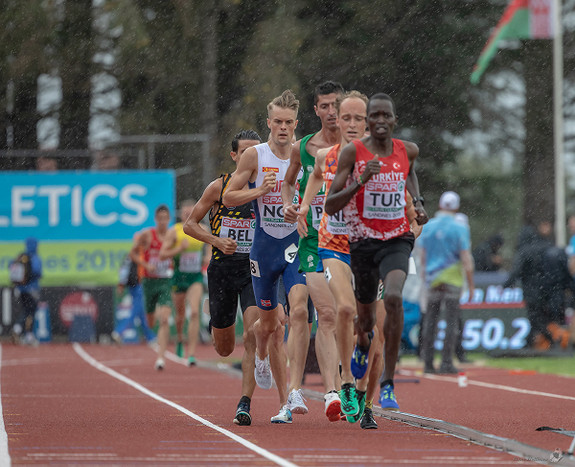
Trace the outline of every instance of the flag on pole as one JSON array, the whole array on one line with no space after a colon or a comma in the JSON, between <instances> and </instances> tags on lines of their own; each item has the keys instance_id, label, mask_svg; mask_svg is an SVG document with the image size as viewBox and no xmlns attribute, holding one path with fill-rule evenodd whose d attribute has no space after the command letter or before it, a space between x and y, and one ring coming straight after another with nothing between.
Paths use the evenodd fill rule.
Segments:
<instances>
[{"instance_id":1,"label":"flag on pole","mask_svg":"<svg viewBox=\"0 0 575 467\"><path fill-rule=\"evenodd\" d=\"M497 52L501 40L509 39L549 39L554 37L553 20L554 16L555 0L511 0L499 22L491 34L474 67L471 77L471 84L477 84L491 60Z\"/></svg>"}]
</instances>

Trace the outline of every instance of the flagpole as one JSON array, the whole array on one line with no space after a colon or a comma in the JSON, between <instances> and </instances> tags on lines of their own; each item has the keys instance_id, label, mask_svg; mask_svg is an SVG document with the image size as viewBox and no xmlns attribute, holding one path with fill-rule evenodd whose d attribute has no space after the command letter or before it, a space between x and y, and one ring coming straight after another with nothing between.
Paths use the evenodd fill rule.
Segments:
<instances>
[{"instance_id":1,"label":"flagpole","mask_svg":"<svg viewBox=\"0 0 575 467\"><path fill-rule=\"evenodd\" d=\"M554 150L555 172L555 221L556 245L562 247L566 245L566 209L565 186L564 161L563 118L563 40L561 20L562 10L562 0L554 0L554 6L553 10L554 14L553 23L554 28L553 59L553 66L554 84L553 88L554 104Z\"/></svg>"}]
</instances>

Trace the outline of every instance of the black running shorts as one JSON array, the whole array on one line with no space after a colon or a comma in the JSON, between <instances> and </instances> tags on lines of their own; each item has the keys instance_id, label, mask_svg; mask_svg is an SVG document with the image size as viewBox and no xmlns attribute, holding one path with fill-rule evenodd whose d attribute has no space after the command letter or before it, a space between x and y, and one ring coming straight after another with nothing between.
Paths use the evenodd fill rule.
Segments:
<instances>
[{"instance_id":1,"label":"black running shorts","mask_svg":"<svg viewBox=\"0 0 575 467\"><path fill-rule=\"evenodd\" d=\"M358 242L350 243L351 267L354 277L356 299L361 303L366 304L374 302L377 298L379 280L384 281L387 274L393 270L403 270L407 275L409 267L409 259L414 243L413 235L407 235L385 241L373 239L365 239Z\"/></svg>"},{"instance_id":2,"label":"black running shorts","mask_svg":"<svg viewBox=\"0 0 575 467\"><path fill-rule=\"evenodd\" d=\"M255 298L252 285L249 258L246 256L245 260L212 260L207 268L209 305L211 326L218 329L223 329L235 324L239 298L242 314L249 306L256 306Z\"/></svg>"}]
</instances>

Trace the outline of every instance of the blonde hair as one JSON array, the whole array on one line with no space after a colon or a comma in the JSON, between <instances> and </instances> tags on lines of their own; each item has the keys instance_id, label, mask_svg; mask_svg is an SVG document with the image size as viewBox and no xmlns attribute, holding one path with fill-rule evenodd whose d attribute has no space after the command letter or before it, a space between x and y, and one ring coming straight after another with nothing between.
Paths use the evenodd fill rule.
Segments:
<instances>
[{"instance_id":1,"label":"blonde hair","mask_svg":"<svg viewBox=\"0 0 575 467\"><path fill-rule=\"evenodd\" d=\"M352 90L339 95L336 97L335 106L337 114L339 115L340 107L342 102L349 98L357 98L363 101L367 105L368 101L368 97L364 94L356 90Z\"/></svg>"},{"instance_id":2,"label":"blonde hair","mask_svg":"<svg viewBox=\"0 0 575 467\"><path fill-rule=\"evenodd\" d=\"M297 115L299 108L299 101L291 90L287 89L279 96L275 98L268 104L267 108L268 112L268 117L273 107L276 107L293 110Z\"/></svg>"}]
</instances>

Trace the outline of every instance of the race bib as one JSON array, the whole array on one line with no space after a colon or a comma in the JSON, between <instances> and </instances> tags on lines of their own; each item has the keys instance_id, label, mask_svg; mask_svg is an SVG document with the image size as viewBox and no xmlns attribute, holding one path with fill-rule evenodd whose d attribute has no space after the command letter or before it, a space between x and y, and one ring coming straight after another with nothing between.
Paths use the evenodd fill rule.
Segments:
<instances>
[{"instance_id":1,"label":"race bib","mask_svg":"<svg viewBox=\"0 0 575 467\"><path fill-rule=\"evenodd\" d=\"M230 238L236 241L237 245L236 253L250 253L255 227L255 219L236 219L225 217L222 218L220 237L223 238Z\"/></svg>"},{"instance_id":2,"label":"race bib","mask_svg":"<svg viewBox=\"0 0 575 467\"><path fill-rule=\"evenodd\" d=\"M317 230L319 230L319 227L324 210L325 195L316 195L312 201L310 205L311 214L312 220L312 227Z\"/></svg>"},{"instance_id":3,"label":"race bib","mask_svg":"<svg viewBox=\"0 0 575 467\"><path fill-rule=\"evenodd\" d=\"M342 210L332 215L328 215L327 220L326 230L333 235L348 235L348 231L347 226L344 219L343 211Z\"/></svg>"},{"instance_id":4,"label":"race bib","mask_svg":"<svg viewBox=\"0 0 575 467\"><path fill-rule=\"evenodd\" d=\"M172 260L168 259L161 261L156 257L150 259L150 264L155 266L154 277L159 278L172 278L174 270L173 272Z\"/></svg>"},{"instance_id":5,"label":"race bib","mask_svg":"<svg viewBox=\"0 0 575 467\"><path fill-rule=\"evenodd\" d=\"M404 218L405 198L405 183L403 180L399 181L380 181L371 179L365 184L364 198L363 217L369 219L394 220Z\"/></svg>"},{"instance_id":6,"label":"race bib","mask_svg":"<svg viewBox=\"0 0 575 467\"><path fill-rule=\"evenodd\" d=\"M201 272L202 264L202 251L188 252L185 251L180 254L179 265L179 271L187 273L196 273Z\"/></svg>"},{"instance_id":7,"label":"race bib","mask_svg":"<svg viewBox=\"0 0 575 467\"><path fill-rule=\"evenodd\" d=\"M288 246L285 250L285 261L289 263L293 263L297 255L298 249L296 245L292 243L292 244Z\"/></svg>"}]
</instances>

